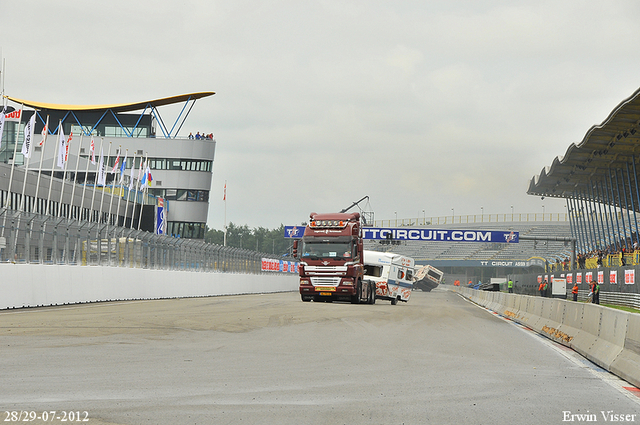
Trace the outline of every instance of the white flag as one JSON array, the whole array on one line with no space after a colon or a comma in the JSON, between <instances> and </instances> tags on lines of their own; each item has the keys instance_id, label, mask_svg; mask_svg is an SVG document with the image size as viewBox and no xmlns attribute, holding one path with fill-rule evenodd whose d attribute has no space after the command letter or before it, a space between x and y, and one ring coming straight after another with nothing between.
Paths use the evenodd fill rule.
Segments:
<instances>
[{"instance_id":1,"label":"white flag","mask_svg":"<svg viewBox=\"0 0 640 425\"><path fill-rule=\"evenodd\" d=\"M67 145L66 147L66 142L63 130L62 123L60 123L59 128L59 148L58 152L57 165L59 168L64 169L66 153Z\"/></svg>"},{"instance_id":2,"label":"white flag","mask_svg":"<svg viewBox=\"0 0 640 425\"><path fill-rule=\"evenodd\" d=\"M140 182L140 189L141 191L143 187L147 182L147 172L148 168L147 165L147 161L145 161L144 168L144 173L141 181Z\"/></svg>"},{"instance_id":3,"label":"white flag","mask_svg":"<svg viewBox=\"0 0 640 425\"><path fill-rule=\"evenodd\" d=\"M96 184L98 185L105 186L106 182L106 164L104 163L103 150L101 147L101 151L99 159L98 172L97 180Z\"/></svg>"},{"instance_id":4,"label":"white flag","mask_svg":"<svg viewBox=\"0 0 640 425\"><path fill-rule=\"evenodd\" d=\"M143 170L143 163L142 158L141 156L140 163L137 180L138 180L139 183L141 183L142 174ZM142 184L139 184L139 188L141 185Z\"/></svg>"},{"instance_id":5,"label":"white flag","mask_svg":"<svg viewBox=\"0 0 640 425\"><path fill-rule=\"evenodd\" d=\"M123 160L122 164L120 168L120 174L119 183L121 184L123 180L125 171L126 170L127 154L129 152L125 151L125 156Z\"/></svg>"},{"instance_id":6,"label":"white flag","mask_svg":"<svg viewBox=\"0 0 640 425\"><path fill-rule=\"evenodd\" d=\"M133 190L134 185L134 181L135 163L135 153L134 156L132 160L132 166L130 172L130 176L129 191Z\"/></svg>"},{"instance_id":7,"label":"white flag","mask_svg":"<svg viewBox=\"0 0 640 425\"><path fill-rule=\"evenodd\" d=\"M0 151L2 147L2 135L5 121L5 117L4 110L3 110L1 111L0 112Z\"/></svg>"},{"instance_id":8,"label":"white flag","mask_svg":"<svg viewBox=\"0 0 640 425\"><path fill-rule=\"evenodd\" d=\"M35 124L36 113L35 111L28 122L25 126L24 131L24 139L21 152L25 158L30 158L32 149L33 133L34 128Z\"/></svg>"},{"instance_id":9,"label":"white flag","mask_svg":"<svg viewBox=\"0 0 640 425\"><path fill-rule=\"evenodd\" d=\"M90 158L92 165L96 165L95 152L95 147L94 138L92 135L90 146Z\"/></svg>"}]
</instances>

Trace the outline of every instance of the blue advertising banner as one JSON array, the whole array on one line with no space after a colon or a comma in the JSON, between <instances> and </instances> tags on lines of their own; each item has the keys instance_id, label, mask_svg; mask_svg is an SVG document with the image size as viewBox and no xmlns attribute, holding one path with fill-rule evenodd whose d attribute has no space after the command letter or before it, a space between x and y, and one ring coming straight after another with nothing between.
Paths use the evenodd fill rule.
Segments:
<instances>
[{"instance_id":1,"label":"blue advertising banner","mask_svg":"<svg viewBox=\"0 0 640 425\"><path fill-rule=\"evenodd\" d=\"M363 239L376 240L423 241L448 242L456 241L463 242L474 242L513 243L519 243L519 232L511 231L469 230L435 229L415 228L381 228L365 227L362 229ZM304 233L305 226L285 226L285 238L290 238L301 239Z\"/></svg>"},{"instance_id":2,"label":"blue advertising banner","mask_svg":"<svg viewBox=\"0 0 640 425\"><path fill-rule=\"evenodd\" d=\"M414 228L376 228L366 227L362 229L363 235L363 239L376 240L384 240L389 239L403 241L428 241L449 242L453 241L466 242L473 242L514 243L519 243L519 232L509 231L469 230L436 229Z\"/></svg>"},{"instance_id":3,"label":"blue advertising banner","mask_svg":"<svg viewBox=\"0 0 640 425\"><path fill-rule=\"evenodd\" d=\"M155 223L155 234L165 234L166 224L165 210L164 199L162 198L158 198L158 205L156 206Z\"/></svg>"},{"instance_id":4,"label":"blue advertising banner","mask_svg":"<svg viewBox=\"0 0 640 425\"><path fill-rule=\"evenodd\" d=\"M306 226L285 226L285 233L284 237L286 238L290 238L301 239L304 233L305 227Z\"/></svg>"}]
</instances>

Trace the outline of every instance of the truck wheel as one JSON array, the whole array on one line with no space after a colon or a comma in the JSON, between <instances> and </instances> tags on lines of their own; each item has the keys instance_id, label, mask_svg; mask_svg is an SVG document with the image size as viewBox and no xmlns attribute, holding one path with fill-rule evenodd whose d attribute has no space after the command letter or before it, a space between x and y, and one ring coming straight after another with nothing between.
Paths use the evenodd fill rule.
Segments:
<instances>
[{"instance_id":1,"label":"truck wheel","mask_svg":"<svg viewBox=\"0 0 640 425\"><path fill-rule=\"evenodd\" d=\"M351 299L351 303L354 304L358 304L360 301L361 296L362 292L361 283L359 280L356 285L356 293Z\"/></svg>"},{"instance_id":2,"label":"truck wheel","mask_svg":"<svg viewBox=\"0 0 640 425\"><path fill-rule=\"evenodd\" d=\"M313 297L309 296L301 295L301 298L303 302L310 302L312 298Z\"/></svg>"},{"instance_id":3,"label":"truck wheel","mask_svg":"<svg viewBox=\"0 0 640 425\"><path fill-rule=\"evenodd\" d=\"M375 304L376 300L376 286L375 282L371 282L371 303L372 305Z\"/></svg>"},{"instance_id":4,"label":"truck wheel","mask_svg":"<svg viewBox=\"0 0 640 425\"><path fill-rule=\"evenodd\" d=\"M398 301L398 299L397 298L393 298L391 301L391 305L396 305Z\"/></svg>"}]
</instances>

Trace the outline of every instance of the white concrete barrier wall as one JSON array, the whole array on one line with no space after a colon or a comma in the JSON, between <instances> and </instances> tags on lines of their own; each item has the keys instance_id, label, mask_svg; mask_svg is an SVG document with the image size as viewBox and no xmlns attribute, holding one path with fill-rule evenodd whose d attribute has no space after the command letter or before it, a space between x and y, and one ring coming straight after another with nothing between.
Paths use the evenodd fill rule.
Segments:
<instances>
[{"instance_id":1,"label":"white concrete barrier wall","mask_svg":"<svg viewBox=\"0 0 640 425\"><path fill-rule=\"evenodd\" d=\"M479 291L466 288L456 291L473 300L489 298L491 302L485 303L487 307L508 317L562 344L572 348L595 363L628 381L636 386L640 386L640 315L586 303L579 303L556 298L542 298L525 295L505 294L486 295ZM517 297L521 299L514 302L510 297Z\"/></svg>"},{"instance_id":2,"label":"white concrete barrier wall","mask_svg":"<svg viewBox=\"0 0 640 425\"><path fill-rule=\"evenodd\" d=\"M253 274L213 273L90 266L18 265L13 264L1 264L0 269L0 309L56 305L91 302L139 299L152 299L209 296L294 291L298 289L299 277L295 274Z\"/></svg>"},{"instance_id":3,"label":"white concrete barrier wall","mask_svg":"<svg viewBox=\"0 0 640 425\"><path fill-rule=\"evenodd\" d=\"M610 370L617 375L628 381L633 383L638 387L638 374L640 370L640 314L633 314L628 317L627 330L624 345L624 349L612 363Z\"/></svg>"}]
</instances>

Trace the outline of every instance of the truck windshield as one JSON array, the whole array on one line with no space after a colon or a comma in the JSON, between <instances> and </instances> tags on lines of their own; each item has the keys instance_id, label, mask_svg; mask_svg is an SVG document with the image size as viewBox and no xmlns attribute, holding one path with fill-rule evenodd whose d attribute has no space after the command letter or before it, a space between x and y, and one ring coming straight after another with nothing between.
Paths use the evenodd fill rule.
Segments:
<instances>
[{"instance_id":1,"label":"truck windshield","mask_svg":"<svg viewBox=\"0 0 640 425\"><path fill-rule=\"evenodd\" d=\"M310 242L308 241L303 243L302 254L302 258L315 259L352 259L352 244L349 242L323 242L317 241Z\"/></svg>"}]
</instances>

